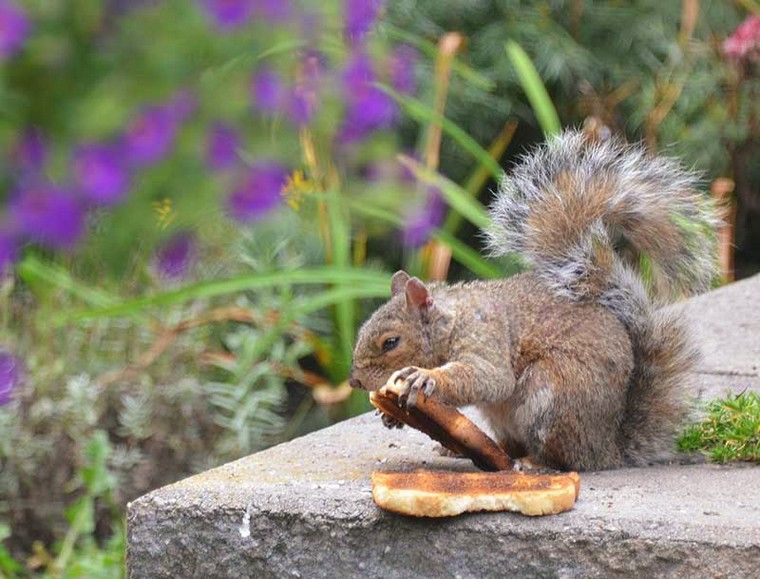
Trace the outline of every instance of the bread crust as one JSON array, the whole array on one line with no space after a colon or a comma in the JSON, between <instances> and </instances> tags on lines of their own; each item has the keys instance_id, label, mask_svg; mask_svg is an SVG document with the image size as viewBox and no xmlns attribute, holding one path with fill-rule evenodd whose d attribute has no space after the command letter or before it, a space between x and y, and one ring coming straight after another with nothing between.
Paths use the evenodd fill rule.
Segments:
<instances>
[{"instance_id":1,"label":"bread crust","mask_svg":"<svg viewBox=\"0 0 760 579\"><path fill-rule=\"evenodd\" d=\"M580 492L580 478L576 472L552 475L509 472L453 472L419 470L412 472L373 472L372 477L372 493L375 503L385 510L399 514L418 517L445 517L458 515L465 512L498 511L518 512L530 516L557 514L572 509Z\"/></svg>"},{"instance_id":2,"label":"bread crust","mask_svg":"<svg viewBox=\"0 0 760 579\"><path fill-rule=\"evenodd\" d=\"M397 395L391 391L372 391L370 395L370 402L382 412L408 425L425 433L453 452L470 458L476 466L487 471L511 470L513 466L511 459L502 448L459 411L421 393L418 398L414 407L400 407Z\"/></svg>"}]
</instances>

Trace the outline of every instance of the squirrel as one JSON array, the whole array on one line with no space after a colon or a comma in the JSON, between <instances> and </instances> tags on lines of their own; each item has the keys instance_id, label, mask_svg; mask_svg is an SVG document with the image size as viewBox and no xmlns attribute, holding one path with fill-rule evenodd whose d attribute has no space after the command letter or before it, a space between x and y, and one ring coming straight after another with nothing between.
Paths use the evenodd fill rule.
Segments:
<instances>
[{"instance_id":1,"label":"squirrel","mask_svg":"<svg viewBox=\"0 0 760 579\"><path fill-rule=\"evenodd\" d=\"M351 387L373 390L387 387L399 395L400 404L414 406L420 392L456 407L475 405L487 420L497 440L512 457L524 457L524 464L567 470L598 470L666 461L674 447L675 434L686 415L687 381L699 357L682 316L671 308L659 308L672 299L708 289L716 274L714 210L696 189L697 177L671 158L651 156L640 146L627 144L617 138L598 140L581 131L568 130L523 156L510 176L503 176L490 211L492 226L485 233L492 256L517 252L531 269L503 280L427 284L401 270L391 277L391 298L365 322L358 333L349 380ZM401 426L384 415L386 426Z\"/></svg>"}]
</instances>

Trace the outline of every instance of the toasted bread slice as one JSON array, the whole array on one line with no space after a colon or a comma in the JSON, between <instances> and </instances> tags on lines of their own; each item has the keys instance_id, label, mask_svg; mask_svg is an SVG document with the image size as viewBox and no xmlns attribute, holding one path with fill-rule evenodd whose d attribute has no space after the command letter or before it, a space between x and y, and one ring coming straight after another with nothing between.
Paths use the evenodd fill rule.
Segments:
<instances>
[{"instance_id":1,"label":"toasted bread slice","mask_svg":"<svg viewBox=\"0 0 760 579\"><path fill-rule=\"evenodd\" d=\"M413 472L373 472L372 477L372 496L377 505L386 510L400 514L421 517L440 517L453 516L466 512L489 511L510 511L532 516L555 514L572 509L580 490L580 480L577 473L562 473L554 475L539 475L510 472L455 472L418 470Z\"/></svg>"},{"instance_id":2,"label":"toasted bread slice","mask_svg":"<svg viewBox=\"0 0 760 579\"><path fill-rule=\"evenodd\" d=\"M511 470L512 462L506 452L471 421L456 409L443 404L432 398L427 398L420 392L415 406L411 408L400 408L396 394L389 391L384 394L374 390L370 395L370 402L382 412L408 425L425 433L455 453L468 457L481 469L489 471Z\"/></svg>"}]
</instances>

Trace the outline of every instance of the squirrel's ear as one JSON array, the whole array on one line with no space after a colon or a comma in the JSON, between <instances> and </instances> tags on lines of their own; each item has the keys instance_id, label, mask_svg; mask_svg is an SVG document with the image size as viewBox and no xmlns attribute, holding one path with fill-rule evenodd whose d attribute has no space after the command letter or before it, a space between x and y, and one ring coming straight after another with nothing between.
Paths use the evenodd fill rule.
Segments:
<instances>
[{"instance_id":1,"label":"squirrel's ear","mask_svg":"<svg viewBox=\"0 0 760 579\"><path fill-rule=\"evenodd\" d=\"M406 282L405 287L406 302L409 309L426 309L431 307L434 302L426 285L416 277L412 277Z\"/></svg>"},{"instance_id":2,"label":"squirrel's ear","mask_svg":"<svg viewBox=\"0 0 760 579\"><path fill-rule=\"evenodd\" d=\"M391 284L391 288L392 296L396 296L402 291L404 290L407 282L410 278L409 274L402 270L398 270L392 277Z\"/></svg>"}]
</instances>

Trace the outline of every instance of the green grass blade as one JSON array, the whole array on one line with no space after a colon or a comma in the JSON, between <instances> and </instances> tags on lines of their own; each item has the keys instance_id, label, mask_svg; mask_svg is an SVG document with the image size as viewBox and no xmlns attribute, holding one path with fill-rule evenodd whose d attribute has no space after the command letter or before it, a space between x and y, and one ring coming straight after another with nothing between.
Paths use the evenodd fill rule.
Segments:
<instances>
[{"instance_id":1,"label":"green grass blade","mask_svg":"<svg viewBox=\"0 0 760 579\"><path fill-rule=\"evenodd\" d=\"M331 244L333 264L337 267L343 269L348 269L350 265L351 248L350 233L350 219L344 209L339 192L329 190L326 194L327 200L327 209L330 226ZM351 362L353 347L355 327L355 309L352 297L336 302L335 316L338 333L337 338L339 350L341 354L338 371L340 373L347 373Z\"/></svg>"},{"instance_id":2,"label":"green grass blade","mask_svg":"<svg viewBox=\"0 0 760 579\"><path fill-rule=\"evenodd\" d=\"M395 213L385 208L374 206L361 200L353 200L349 202L351 210L366 217L367 217L391 224L400 228L404 226L404 221L402 217Z\"/></svg>"},{"instance_id":3,"label":"green grass blade","mask_svg":"<svg viewBox=\"0 0 760 579\"><path fill-rule=\"evenodd\" d=\"M560 121L555 108L541 79L530 58L520 45L513 41L508 41L506 45L506 51L516 71L522 87L533 109L540 126L546 137L560 133L561 129Z\"/></svg>"},{"instance_id":4,"label":"green grass blade","mask_svg":"<svg viewBox=\"0 0 760 579\"><path fill-rule=\"evenodd\" d=\"M304 315L315 312L340 302L348 300L377 298L390 297L390 275L385 280L384 284L364 287L342 287L326 290L305 300L293 308L295 315Z\"/></svg>"},{"instance_id":5,"label":"green grass blade","mask_svg":"<svg viewBox=\"0 0 760 579\"><path fill-rule=\"evenodd\" d=\"M376 86L394 99L409 117L421 123L432 124L440 124L443 131L466 151L496 179L500 178L503 172L498 162L457 124L432 110L422 102L415 98L403 95L383 84L377 82Z\"/></svg>"},{"instance_id":6,"label":"green grass blade","mask_svg":"<svg viewBox=\"0 0 760 579\"><path fill-rule=\"evenodd\" d=\"M102 290L90 287L74 279L68 271L62 267L44 262L33 255L27 255L18 266L17 271L21 279L28 285L42 284L46 286L63 290L80 299L90 306L99 307L105 307L114 303L117 298Z\"/></svg>"},{"instance_id":7,"label":"green grass blade","mask_svg":"<svg viewBox=\"0 0 760 579\"><path fill-rule=\"evenodd\" d=\"M239 276L222 280L216 280L201 282L170 291L125 301L105 307L100 307L62 315L58 321L80 320L104 317L126 316L139 314L148 307L165 306L184 302L194 299L208 298L261 288L297 284L331 284L350 285L358 289L379 291L389 285L389 275L369 270L351 269L340 269L332 267L318 267L320 268L259 273Z\"/></svg>"},{"instance_id":8,"label":"green grass blade","mask_svg":"<svg viewBox=\"0 0 760 579\"><path fill-rule=\"evenodd\" d=\"M409 156L399 155L400 162L412 172L418 180L438 188L451 208L458 212L466 219L481 229L487 228L490 224L490 218L486 210L481 203L474 199L460 186L435 171L427 168Z\"/></svg>"}]
</instances>

